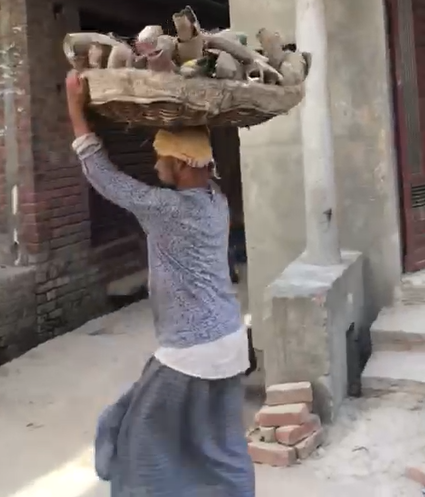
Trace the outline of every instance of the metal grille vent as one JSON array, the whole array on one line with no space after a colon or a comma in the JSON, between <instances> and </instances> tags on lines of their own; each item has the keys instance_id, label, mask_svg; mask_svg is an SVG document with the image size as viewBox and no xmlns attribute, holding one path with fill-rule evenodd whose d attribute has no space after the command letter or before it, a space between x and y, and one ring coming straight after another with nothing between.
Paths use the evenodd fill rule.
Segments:
<instances>
[{"instance_id":1,"label":"metal grille vent","mask_svg":"<svg viewBox=\"0 0 425 497\"><path fill-rule=\"evenodd\" d=\"M411 198L412 208L416 209L420 208L425 207L425 184L421 185L419 185L411 187Z\"/></svg>"}]
</instances>

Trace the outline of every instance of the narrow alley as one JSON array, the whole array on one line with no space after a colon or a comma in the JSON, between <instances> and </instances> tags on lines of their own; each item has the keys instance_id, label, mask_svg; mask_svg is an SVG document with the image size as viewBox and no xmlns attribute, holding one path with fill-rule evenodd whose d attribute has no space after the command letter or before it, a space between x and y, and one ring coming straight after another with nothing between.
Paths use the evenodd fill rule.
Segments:
<instances>
[{"instance_id":1,"label":"narrow alley","mask_svg":"<svg viewBox=\"0 0 425 497\"><path fill-rule=\"evenodd\" d=\"M138 376L144 363L156 346L148 302L144 301L90 322L74 332L57 338L29 352L20 358L0 368L0 466L1 470L0 497L108 497L108 486L98 482L92 466L92 441L96 419L101 410ZM261 466L257 467L257 496L262 497L293 495L309 497L356 496L361 492L363 497L413 497L420 494L420 487L404 478L404 464L419 464L424 456L422 430L425 409L423 403L412 398L395 397L386 400L376 399L350 401L343 407L339 420L328 435L327 443L312 460L289 469L274 469ZM246 421L249 425L257 405L251 399L247 403Z\"/></svg>"}]
</instances>

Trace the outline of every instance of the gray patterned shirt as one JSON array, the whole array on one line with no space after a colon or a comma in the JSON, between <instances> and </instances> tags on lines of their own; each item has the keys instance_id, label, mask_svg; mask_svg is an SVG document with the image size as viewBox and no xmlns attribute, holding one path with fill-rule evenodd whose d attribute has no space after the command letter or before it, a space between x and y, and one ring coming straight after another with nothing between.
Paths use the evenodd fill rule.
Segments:
<instances>
[{"instance_id":1,"label":"gray patterned shirt","mask_svg":"<svg viewBox=\"0 0 425 497\"><path fill-rule=\"evenodd\" d=\"M91 185L105 198L134 214L147 235L148 247L150 297L158 341L162 347L184 348L212 342L237 331L242 324L239 304L230 280L227 253L228 245L229 213L226 199L215 184L211 183L209 189L197 188L177 191L149 186L134 179L116 169L109 159L99 139L94 135L87 135L75 141L73 146L82 164L84 173Z\"/></svg>"}]
</instances>

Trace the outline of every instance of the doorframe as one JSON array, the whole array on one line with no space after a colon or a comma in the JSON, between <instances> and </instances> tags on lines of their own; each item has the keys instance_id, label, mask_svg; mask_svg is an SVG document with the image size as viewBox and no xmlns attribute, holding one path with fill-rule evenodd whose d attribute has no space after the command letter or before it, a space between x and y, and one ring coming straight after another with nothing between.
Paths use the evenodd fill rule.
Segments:
<instances>
[{"instance_id":1,"label":"doorframe","mask_svg":"<svg viewBox=\"0 0 425 497\"><path fill-rule=\"evenodd\" d=\"M387 43L389 54L389 70L392 100L393 122L393 132L395 148L396 164L397 189L399 196L399 203L400 242L402 254L402 261L403 272L407 270L406 265L407 252L406 241L407 236L405 212L405 194L404 190L406 182L403 177L403 172L402 163L406 159L403 147L403 143L405 143L406 130L405 121L401 117L404 113L403 97L400 79L400 58L398 53L399 41L398 10L397 0L384 0L385 4Z\"/></svg>"},{"instance_id":2,"label":"doorframe","mask_svg":"<svg viewBox=\"0 0 425 497\"><path fill-rule=\"evenodd\" d=\"M402 262L403 272L416 272L425 268L425 264L421 264L416 260L414 246L415 246L414 233L412 229L412 223L408 221L413 212L411 192L412 183L408 171L409 156L408 151L408 132L406 120L407 111L404 98L402 54L400 52L401 43L399 2L410 2L413 0L384 0L386 9L387 40L390 59L390 74L392 87L394 139L397 165L396 169L398 181L399 203L400 237L402 252ZM415 50L410 50L415 70L415 77L417 82Z\"/></svg>"}]
</instances>

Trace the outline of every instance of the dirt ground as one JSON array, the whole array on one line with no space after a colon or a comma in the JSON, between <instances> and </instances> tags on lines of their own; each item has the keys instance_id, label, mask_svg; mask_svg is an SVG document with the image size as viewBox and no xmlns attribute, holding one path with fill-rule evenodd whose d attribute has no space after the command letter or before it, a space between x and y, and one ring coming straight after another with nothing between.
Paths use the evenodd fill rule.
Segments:
<instances>
[{"instance_id":1,"label":"dirt ground","mask_svg":"<svg viewBox=\"0 0 425 497\"><path fill-rule=\"evenodd\" d=\"M92 442L94 426L99 412L139 375L144 363L155 348L151 315L147 302L142 302L94 321L67 335L57 338L0 368L0 497L108 497L108 487L98 482L92 468ZM399 394L379 399L362 399L346 402L335 425L329 430L325 446L310 460L289 469L257 468L257 497L287 496L308 497L358 497L359 493L364 497L414 497L422 495L420 486L404 477L405 466L425 464L425 400ZM247 399L246 418L248 423L259 403L259 398L251 396Z\"/></svg>"}]
</instances>

